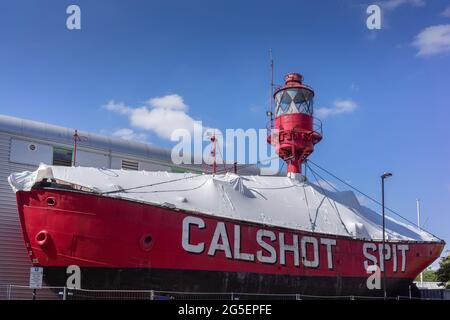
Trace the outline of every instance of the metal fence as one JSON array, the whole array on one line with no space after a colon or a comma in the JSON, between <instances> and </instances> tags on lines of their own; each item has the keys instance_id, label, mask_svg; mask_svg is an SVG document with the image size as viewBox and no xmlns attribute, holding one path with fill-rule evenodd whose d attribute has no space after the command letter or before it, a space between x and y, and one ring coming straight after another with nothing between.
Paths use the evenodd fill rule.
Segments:
<instances>
[{"instance_id":1,"label":"metal fence","mask_svg":"<svg viewBox=\"0 0 450 320\"><path fill-rule=\"evenodd\" d=\"M31 289L27 286L15 285L0 285L0 300L33 300L33 295L35 299L44 300L55 300L62 299L63 296L58 293L64 288L48 287L44 287L35 290Z\"/></svg>"},{"instance_id":2,"label":"metal fence","mask_svg":"<svg viewBox=\"0 0 450 320\"><path fill-rule=\"evenodd\" d=\"M64 287L43 287L40 289L31 289L27 286L11 285L4 285L0 287L0 300L86 300L380 300L384 299L383 297L363 296L318 296L298 294L265 294L243 293L211 293L189 292L160 291L148 290L99 290L71 289ZM435 300L450 299L450 290L443 290L439 295L432 295L428 294L420 298L404 296L390 297L387 299L394 300Z\"/></svg>"}]
</instances>

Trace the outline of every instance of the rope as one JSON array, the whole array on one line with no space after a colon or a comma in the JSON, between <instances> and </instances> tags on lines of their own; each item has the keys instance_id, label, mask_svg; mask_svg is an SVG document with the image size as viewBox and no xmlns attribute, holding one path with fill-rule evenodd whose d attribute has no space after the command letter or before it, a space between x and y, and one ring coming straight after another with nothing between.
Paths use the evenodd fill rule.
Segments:
<instances>
[{"instance_id":1,"label":"rope","mask_svg":"<svg viewBox=\"0 0 450 320\"><path fill-rule=\"evenodd\" d=\"M339 181L367 198L380 206L382 206L382 205L379 201L368 195L362 191L346 182L329 171L310 160L308 160L308 163L310 163L322 170L331 176ZM386 209L395 215L403 219L414 227L416 224L403 216L389 207L385 206L385 210ZM436 236L427 230L421 227L421 231L425 231L426 232L430 235L438 239L441 239ZM326 180L321 177L321 179L327 182L334 190L339 191ZM308 165L309 169L313 172L315 172L312 168Z\"/></svg>"},{"instance_id":2,"label":"rope","mask_svg":"<svg viewBox=\"0 0 450 320\"><path fill-rule=\"evenodd\" d=\"M224 169L222 170L226 171L228 170L226 166L226 163L221 151L221 148L218 148L219 153L222 160L223 165ZM217 151L217 148L216 149Z\"/></svg>"},{"instance_id":3,"label":"rope","mask_svg":"<svg viewBox=\"0 0 450 320\"><path fill-rule=\"evenodd\" d=\"M133 187L127 188L123 188L116 190L105 192L100 193L101 195L105 195L109 194L125 192L132 190L155 186L164 184L169 183L185 180L201 176L204 174L202 173L200 174L194 175L186 177L175 179L159 182L151 184L144 185Z\"/></svg>"},{"instance_id":4,"label":"rope","mask_svg":"<svg viewBox=\"0 0 450 320\"><path fill-rule=\"evenodd\" d=\"M162 190L144 191L134 191L128 193L141 194L157 193L174 192L182 192L191 191L199 189L204 186L207 182L207 180L206 180L199 185L195 187L183 189Z\"/></svg>"},{"instance_id":5,"label":"rope","mask_svg":"<svg viewBox=\"0 0 450 320\"><path fill-rule=\"evenodd\" d=\"M330 199L327 194L327 193L321 185L315 174L315 173L312 169L311 171L312 173L318 184L318 185L321 189L323 194L327 199L332 209L333 208L339 220L347 233L347 234L352 235L352 234L347 228L347 227L341 217L334 200L334 207ZM324 180L323 178L320 179Z\"/></svg>"},{"instance_id":6,"label":"rope","mask_svg":"<svg viewBox=\"0 0 450 320\"><path fill-rule=\"evenodd\" d=\"M132 190L140 189L148 187L151 187L164 184L185 180L198 177L203 175L205 174L201 173L199 174L198 174L186 177L175 179L159 182L150 184L133 187L127 188L121 188L117 190L114 190L100 193L101 195L105 195L117 193L126 192ZM244 168L246 167L253 166L256 164L244 164L240 166L240 168ZM278 154L275 158L275 156L264 160L263 162L271 161L272 160L276 158L278 158ZM216 174L225 173L228 171L224 169L222 170L218 170ZM261 161L258 161L257 164L261 163Z\"/></svg>"}]
</instances>

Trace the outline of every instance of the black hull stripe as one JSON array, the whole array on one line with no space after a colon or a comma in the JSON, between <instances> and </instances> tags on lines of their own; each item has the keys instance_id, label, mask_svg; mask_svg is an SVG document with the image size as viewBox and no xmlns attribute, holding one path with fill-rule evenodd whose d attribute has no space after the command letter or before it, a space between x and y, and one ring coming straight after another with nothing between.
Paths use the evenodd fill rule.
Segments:
<instances>
[{"instance_id":1,"label":"black hull stripe","mask_svg":"<svg viewBox=\"0 0 450 320\"><path fill-rule=\"evenodd\" d=\"M383 296L383 290L368 290L366 285L367 277L303 277L284 275L271 275L254 273L205 271L186 270L137 268L129 269L103 268L81 268L81 289L102 290L145 290L187 292L237 293L274 294L293 294L327 296ZM67 273L65 267L44 267L44 278L48 285L60 287L66 286ZM397 279L390 278L388 282L388 292L390 296L408 296L410 288L417 294L411 279Z\"/></svg>"}]
</instances>

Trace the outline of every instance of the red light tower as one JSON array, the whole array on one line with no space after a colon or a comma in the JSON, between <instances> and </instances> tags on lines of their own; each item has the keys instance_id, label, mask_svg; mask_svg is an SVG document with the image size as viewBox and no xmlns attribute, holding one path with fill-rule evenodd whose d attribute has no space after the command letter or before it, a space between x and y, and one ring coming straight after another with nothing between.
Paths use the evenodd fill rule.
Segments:
<instances>
[{"instance_id":1,"label":"red light tower","mask_svg":"<svg viewBox=\"0 0 450 320\"><path fill-rule=\"evenodd\" d=\"M314 145L318 143L322 138L322 126L320 120L313 117L313 103L314 93L313 89L303 83L303 75L296 73L290 73L285 76L285 84L276 90L273 96L274 102L273 110L269 111L270 119L270 134L267 141L274 146L277 153L288 165L288 173L301 173L301 165L305 160L314 150Z\"/></svg>"}]
</instances>

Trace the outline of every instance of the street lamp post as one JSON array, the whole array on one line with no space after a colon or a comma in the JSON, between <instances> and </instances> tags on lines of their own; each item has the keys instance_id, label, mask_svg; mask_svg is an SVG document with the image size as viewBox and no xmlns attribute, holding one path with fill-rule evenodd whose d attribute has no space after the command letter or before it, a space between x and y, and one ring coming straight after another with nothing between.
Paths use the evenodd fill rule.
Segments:
<instances>
[{"instance_id":1,"label":"street lamp post","mask_svg":"<svg viewBox=\"0 0 450 320\"><path fill-rule=\"evenodd\" d=\"M387 178L392 176L392 173L386 172L381 176L382 198L382 245L381 264L383 267L383 281L384 299L388 298L387 297L387 286L386 275L385 256L385 252L386 254L385 247L385 214L384 193L384 180Z\"/></svg>"}]
</instances>

